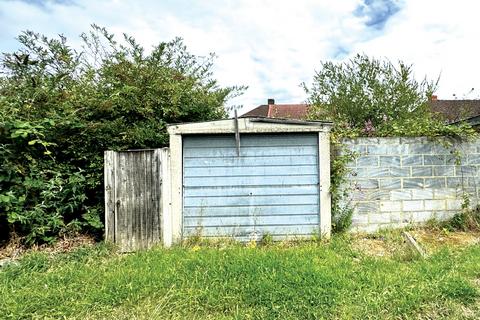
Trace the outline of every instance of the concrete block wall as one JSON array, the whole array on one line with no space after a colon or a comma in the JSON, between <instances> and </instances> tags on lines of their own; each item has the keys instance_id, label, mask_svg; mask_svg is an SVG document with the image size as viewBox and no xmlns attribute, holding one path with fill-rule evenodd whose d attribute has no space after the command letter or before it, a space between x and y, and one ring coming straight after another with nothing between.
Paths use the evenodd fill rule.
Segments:
<instances>
[{"instance_id":1,"label":"concrete block wall","mask_svg":"<svg viewBox=\"0 0 480 320\"><path fill-rule=\"evenodd\" d=\"M414 138L360 138L343 140L343 147L336 152L342 153L347 150L354 151L357 155L356 160L349 164L350 172L348 186L350 195L342 205L354 207L352 229L358 231L375 231L381 228L394 227L403 227L409 224L426 222L431 219L444 220L451 217L460 210L463 202L462 196L465 192L469 194L472 205L476 205L480 189L480 141L468 142L460 142L444 138L434 138L418 137Z\"/></svg>"}]
</instances>

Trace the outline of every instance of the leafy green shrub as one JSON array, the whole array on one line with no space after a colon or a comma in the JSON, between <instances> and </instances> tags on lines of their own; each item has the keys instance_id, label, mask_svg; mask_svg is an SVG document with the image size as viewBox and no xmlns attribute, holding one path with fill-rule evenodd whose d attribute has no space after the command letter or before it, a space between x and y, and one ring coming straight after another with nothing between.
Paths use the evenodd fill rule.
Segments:
<instances>
[{"instance_id":1,"label":"leafy green shrub","mask_svg":"<svg viewBox=\"0 0 480 320\"><path fill-rule=\"evenodd\" d=\"M212 77L213 56L199 57L190 54L180 39L161 43L148 52L127 35L121 43L104 29L94 25L90 32L82 35L83 47L77 51L70 47L63 35L54 40L28 30L17 37L22 47L18 52L2 54L0 61L0 222L3 236L15 231L29 243L53 241L60 234L79 231L100 232L102 227L103 205L103 151L108 149L119 150L134 148L156 148L168 145L167 124L189 121L200 121L218 119L227 116L223 105L231 96L242 93L242 87L220 87Z\"/></svg>"},{"instance_id":2,"label":"leafy green shrub","mask_svg":"<svg viewBox=\"0 0 480 320\"><path fill-rule=\"evenodd\" d=\"M377 59L363 55L357 55L350 60L342 63L322 62L320 70L316 72L313 82L310 87L304 84L304 88L309 96L308 101L311 106L309 110L309 119L329 119L335 122L334 131L338 138L362 136L443 136L466 137L474 135L475 131L467 123L454 126L447 126L441 116L431 112L428 101L437 87L438 81L430 81L426 79L419 82L415 79L412 66L400 61L395 65L388 60Z\"/></svg>"}]
</instances>

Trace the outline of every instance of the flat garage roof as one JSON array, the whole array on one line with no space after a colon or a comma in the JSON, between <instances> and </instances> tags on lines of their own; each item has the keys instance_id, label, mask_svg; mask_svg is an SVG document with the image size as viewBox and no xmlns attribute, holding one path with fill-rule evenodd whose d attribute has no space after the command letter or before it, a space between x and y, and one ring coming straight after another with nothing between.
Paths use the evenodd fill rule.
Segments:
<instances>
[{"instance_id":1,"label":"flat garage roof","mask_svg":"<svg viewBox=\"0 0 480 320\"><path fill-rule=\"evenodd\" d=\"M168 130L169 134L211 134L236 133L236 126L235 122L238 121L238 131L241 133L271 133L294 132L328 132L331 130L333 123L325 121L307 121L287 119L256 117L231 119L211 121L190 123L174 124L168 126Z\"/></svg>"}]
</instances>

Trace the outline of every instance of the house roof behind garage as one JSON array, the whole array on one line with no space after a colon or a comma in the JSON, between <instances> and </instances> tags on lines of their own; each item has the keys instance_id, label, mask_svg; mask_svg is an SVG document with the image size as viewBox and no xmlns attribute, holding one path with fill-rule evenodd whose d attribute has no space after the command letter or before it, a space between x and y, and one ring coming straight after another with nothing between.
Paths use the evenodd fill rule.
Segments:
<instances>
[{"instance_id":1,"label":"house roof behind garage","mask_svg":"<svg viewBox=\"0 0 480 320\"><path fill-rule=\"evenodd\" d=\"M480 100L433 100L428 102L432 111L439 114L445 118L448 123L452 123L461 121L480 116Z\"/></svg>"},{"instance_id":2,"label":"house roof behind garage","mask_svg":"<svg viewBox=\"0 0 480 320\"><path fill-rule=\"evenodd\" d=\"M438 100L436 96L433 96L429 103L431 111L438 114L445 119L448 124L480 117L480 100ZM274 99L269 99L270 103L259 106L242 115L241 117L261 117L276 118L297 119L302 120L307 118L309 105L305 104L275 104Z\"/></svg>"},{"instance_id":3,"label":"house roof behind garage","mask_svg":"<svg viewBox=\"0 0 480 320\"><path fill-rule=\"evenodd\" d=\"M300 119L306 119L308 112L308 104L269 104L267 105L261 105L254 109L248 112L240 117L259 117L279 118Z\"/></svg>"}]
</instances>

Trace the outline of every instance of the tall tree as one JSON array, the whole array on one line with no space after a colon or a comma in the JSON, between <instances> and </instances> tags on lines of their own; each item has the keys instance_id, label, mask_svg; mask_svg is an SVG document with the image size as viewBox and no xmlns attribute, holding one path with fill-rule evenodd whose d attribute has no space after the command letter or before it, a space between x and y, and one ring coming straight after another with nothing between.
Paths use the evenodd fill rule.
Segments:
<instances>
[{"instance_id":1,"label":"tall tree","mask_svg":"<svg viewBox=\"0 0 480 320\"><path fill-rule=\"evenodd\" d=\"M350 60L342 63L322 62L320 70L316 72L311 87L303 86L309 96L309 102L312 106L310 114L311 118L325 118L333 120L340 126L351 129L361 134L378 134L383 135L394 134L395 128L415 120L424 122L428 120L436 121L428 106L428 100L437 87L437 81L430 81L426 79L419 82L414 77L412 66L399 61L396 65L387 60L382 60L369 57L365 55L357 55Z\"/></svg>"}]
</instances>

